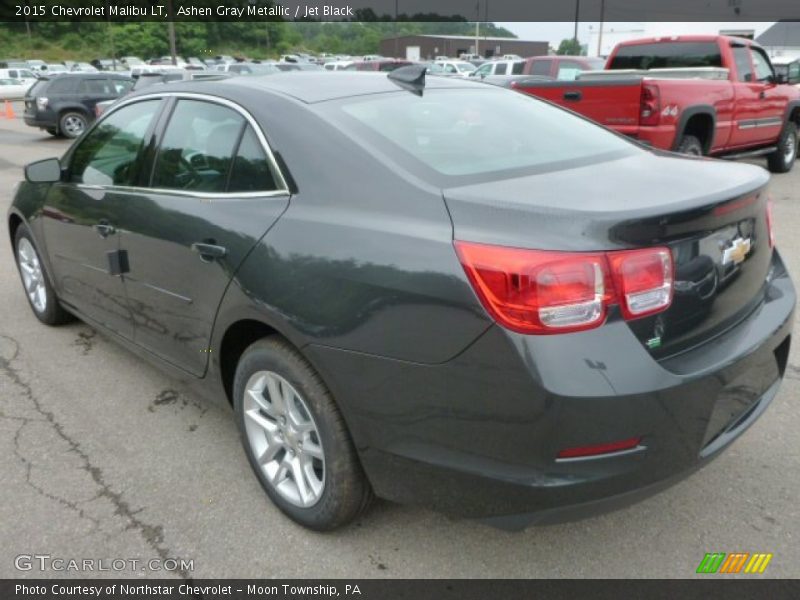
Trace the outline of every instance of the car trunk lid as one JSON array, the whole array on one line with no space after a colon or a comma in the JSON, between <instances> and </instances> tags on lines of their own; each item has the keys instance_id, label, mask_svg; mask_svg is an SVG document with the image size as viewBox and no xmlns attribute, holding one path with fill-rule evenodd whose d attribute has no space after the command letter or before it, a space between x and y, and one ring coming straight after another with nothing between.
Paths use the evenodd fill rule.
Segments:
<instances>
[{"instance_id":1,"label":"car trunk lid","mask_svg":"<svg viewBox=\"0 0 800 600\"><path fill-rule=\"evenodd\" d=\"M444 196L454 224L454 237L458 240L522 248L583 252L607 251L662 246L670 247L674 261L674 294L671 306L662 313L628 321L633 333L656 358L670 356L700 344L733 326L753 310L763 298L772 253L767 222L766 172L756 167L714 161L659 157L648 152L636 156L529 176L444 189ZM610 318L621 318L612 311Z\"/></svg>"}]
</instances>

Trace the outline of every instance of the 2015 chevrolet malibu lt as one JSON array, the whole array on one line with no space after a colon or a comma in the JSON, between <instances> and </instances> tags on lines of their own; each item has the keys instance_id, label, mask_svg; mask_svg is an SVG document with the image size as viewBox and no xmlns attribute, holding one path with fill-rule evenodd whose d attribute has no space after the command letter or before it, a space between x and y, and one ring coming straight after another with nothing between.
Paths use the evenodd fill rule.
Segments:
<instances>
[{"instance_id":1,"label":"2015 chevrolet malibu lt","mask_svg":"<svg viewBox=\"0 0 800 600\"><path fill-rule=\"evenodd\" d=\"M234 409L245 451L256 475L272 501L291 518L312 529L331 529L355 519L376 496L514 527L566 519L614 507L651 493L708 462L752 424L773 400L787 365L795 290L773 241L766 172L759 167L663 154L643 147L552 105L507 90L446 78L425 78L420 66L391 73L294 74L170 84L137 92L117 104L68 150L64 157L30 164L10 210L8 226L25 293L38 320L54 326L76 316Z\"/></svg>"}]
</instances>

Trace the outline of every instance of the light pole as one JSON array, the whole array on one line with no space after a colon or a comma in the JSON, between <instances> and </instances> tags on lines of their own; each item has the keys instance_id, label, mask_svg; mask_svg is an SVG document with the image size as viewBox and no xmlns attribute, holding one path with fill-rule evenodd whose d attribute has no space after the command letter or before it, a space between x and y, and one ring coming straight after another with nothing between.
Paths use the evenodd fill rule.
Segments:
<instances>
[{"instance_id":1,"label":"light pole","mask_svg":"<svg viewBox=\"0 0 800 600\"><path fill-rule=\"evenodd\" d=\"M177 66L176 40L175 37L175 25L173 19L173 4L172 0L167 0L168 16L168 31L170 51L173 66Z\"/></svg>"},{"instance_id":2,"label":"light pole","mask_svg":"<svg viewBox=\"0 0 800 600\"><path fill-rule=\"evenodd\" d=\"M599 31L598 35L597 56L601 56L602 39L603 35L604 16L604 12L605 0L601 0L600 15Z\"/></svg>"}]
</instances>

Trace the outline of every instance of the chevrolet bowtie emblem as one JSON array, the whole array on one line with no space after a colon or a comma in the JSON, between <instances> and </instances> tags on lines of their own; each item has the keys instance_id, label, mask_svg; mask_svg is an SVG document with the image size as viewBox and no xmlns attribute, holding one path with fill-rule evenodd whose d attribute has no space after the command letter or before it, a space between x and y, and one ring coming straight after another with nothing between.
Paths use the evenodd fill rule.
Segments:
<instances>
[{"instance_id":1,"label":"chevrolet bowtie emblem","mask_svg":"<svg viewBox=\"0 0 800 600\"><path fill-rule=\"evenodd\" d=\"M737 238L731 241L731 246L724 250L722 258L722 264L727 265L731 263L738 264L744 261L751 248L751 242L750 238Z\"/></svg>"}]
</instances>

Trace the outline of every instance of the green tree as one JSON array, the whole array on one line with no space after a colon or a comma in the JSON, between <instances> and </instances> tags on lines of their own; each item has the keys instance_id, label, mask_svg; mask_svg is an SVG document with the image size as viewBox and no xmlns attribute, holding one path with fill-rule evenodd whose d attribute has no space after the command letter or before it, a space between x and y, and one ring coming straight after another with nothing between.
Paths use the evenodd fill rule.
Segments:
<instances>
[{"instance_id":1,"label":"green tree","mask_svg":"<svg viewBox=\"0 0 800 600\"><path fill-rule=\"evenodd\" d=\"M573 39L563 39L560 43L558 49L556 50L556 54L561 55L582 55L582 50L581 45L577 39L571 38Z\"/></svg>"}]
</instances>

